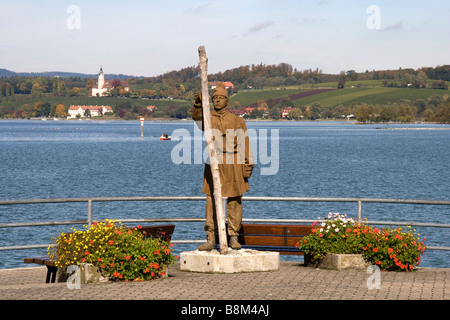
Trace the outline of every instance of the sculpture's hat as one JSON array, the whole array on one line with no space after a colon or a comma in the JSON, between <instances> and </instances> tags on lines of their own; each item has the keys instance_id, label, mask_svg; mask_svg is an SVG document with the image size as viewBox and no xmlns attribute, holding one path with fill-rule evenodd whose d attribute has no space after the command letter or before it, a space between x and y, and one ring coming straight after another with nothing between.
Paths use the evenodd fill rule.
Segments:
<instances>
[{"instance_id":1,"label":"sculpture's hat","mask_svg":"<svg viewBox=\"0 0 450 320\"><path fill-rule=\"evenodd\" d=\"M220 95L224 96L228 98L228 92L223 83L218 83L214 91L213 96L214 97L216 95Z\"/></svg>"}]
</instances>

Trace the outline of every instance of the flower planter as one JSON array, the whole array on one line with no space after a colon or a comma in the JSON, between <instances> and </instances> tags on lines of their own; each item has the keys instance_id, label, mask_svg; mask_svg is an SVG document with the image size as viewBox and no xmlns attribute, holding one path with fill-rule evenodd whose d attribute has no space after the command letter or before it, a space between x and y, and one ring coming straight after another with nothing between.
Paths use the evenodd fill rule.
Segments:
<instances>
[{"instance_id":1,"label":"flower planter","mask_svg":"<svg viewBox=\"0 0 450 320\"><path fill-rule=\"evenodd\" d=\"M81 279L81 284L94 283L98 283L107 282L109 281L109 277L103 275L98 268L90 264L85 263L81 263L80 265Z\"/></svg>"},{"instance_id":2,"label":"flower planter","mask_svg":"<svg viewBox=\"0 0 450 320\"><path fill-rule=\"evenodd\" d=\"M314 259L309 255L305 255L305 266L318 268L325 269L339 270L354 269L365 269L370 265L363 258L362 254L339 254L329 253L322 259Z\"/></svg>"},{"instance_id":3,"label":"flower planter","mask_svg":"<svg viewBox=\"0 0 450 320\"><path fill-rule=\"evenodd\" d=\"M91 264L85 263L80 263L76 272L74 268L71 272L67 272L67 268L58 268L57 275L58 282L76 281L76 282L81 284L94 283L100 283L109 281L109 277L103 275L98 269L98 268Z\"/></svg>"}]
</instances>

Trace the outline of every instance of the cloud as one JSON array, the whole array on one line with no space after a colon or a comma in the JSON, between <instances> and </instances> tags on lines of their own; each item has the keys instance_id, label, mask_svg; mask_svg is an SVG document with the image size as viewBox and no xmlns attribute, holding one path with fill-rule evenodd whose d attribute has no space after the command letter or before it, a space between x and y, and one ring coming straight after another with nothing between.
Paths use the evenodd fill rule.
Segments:
<instances>
[{"instance_id":1,"label":"cloud","mask_svg":"<svg viewBox=\"0 0 450 320\"><path fill-rule=\"evenodd\" d=\"M205 8L209 7L212 4L210 3L206 3L204 4L203 4L199 6L191 8L190 8L185 12L191 13L198 14L203 12Z\"/></svg>"},{"instance_id":2,"label":"cloud","mask_svg":"<svg viewBox=\"0 0 450 320\"><path fill-rule=\"evenodd\" d=\"M402 29L402 27L403 21L400 21L396 23L388 26L385 28L383 29L387 31L398 30Z\"/></svg>"},{"instance_id":3,"label":"cloud","mask_svg":"<svg viewBox=\"0 0 450 320\"><path fill-rule=\"evenodd\" d=\"M268 20L266 20L266 21L256 24L251 27L250 27L248 31L251 33L258 32L266 28L267 28L275 22Z\"/></svg>"}]
</instances>

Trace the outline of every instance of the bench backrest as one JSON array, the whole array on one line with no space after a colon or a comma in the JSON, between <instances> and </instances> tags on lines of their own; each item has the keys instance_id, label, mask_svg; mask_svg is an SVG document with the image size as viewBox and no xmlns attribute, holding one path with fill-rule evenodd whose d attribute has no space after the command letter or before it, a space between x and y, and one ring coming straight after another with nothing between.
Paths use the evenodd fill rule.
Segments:
<instances>
[{"instance_id":1,"label":"bench backrest","mask_svg":"<svg viewBox=\"0 0 450 320\"><path fill-rule=\"evenodd\" d=\"M165 241L170 241L173 233L174 231L175 225L173 224L163 224L159 225L156 225L142 226L138 229L144 234L144 238L154 238L158 237Z\"/></svg>"},{"instance_id":2,"label":"bench backrest","mask_svg":"<svg viewBox=\"0 0 450 320\"><path fill-rule=\"evenodd\" d=\"M309 225L271 224L242 224L242 225L238 239L243 248L251 248L269 251L277 251L281 254L290 255L301 255L303 254L295 245L302 240L303 237L311 234L313 227Z\"/></svg>"}]
</instances>

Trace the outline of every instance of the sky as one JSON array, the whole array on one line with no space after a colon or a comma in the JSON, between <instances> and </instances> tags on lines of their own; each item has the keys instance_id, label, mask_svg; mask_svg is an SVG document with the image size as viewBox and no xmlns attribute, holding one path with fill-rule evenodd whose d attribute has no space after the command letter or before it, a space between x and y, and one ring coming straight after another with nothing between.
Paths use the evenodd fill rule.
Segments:
<instances>
[{"instance_id":1,"label":"sky","mask_svg":"<svg viewBox=\"0 0 450 320\"><path fill-rule=\"evenodd\" d=\"M54 0L50 1L0 0L0 67L17 72L35 72L58 71L96 74L102 66L105 73L139 76L155 76L198 64L198 47L204 45L208 59L208 73L215 73L245 65L289 63L297 70L318 69L325 73L337 73L350 70L358 72L389 69L431 67L450 63L450 1L444 0L411 1L395 0L232 0L227 1L191 0L146 0L114 1Z\"/></svg>"}]
</instances>

